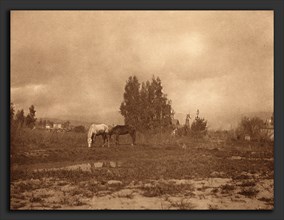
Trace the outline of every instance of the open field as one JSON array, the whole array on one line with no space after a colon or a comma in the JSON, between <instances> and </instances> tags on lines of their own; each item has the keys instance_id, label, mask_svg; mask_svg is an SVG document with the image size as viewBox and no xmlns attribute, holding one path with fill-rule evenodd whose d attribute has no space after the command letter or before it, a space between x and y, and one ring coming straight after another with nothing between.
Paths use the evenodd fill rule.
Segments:
<instances>
[{"instance_id":1,"label":"open field","mask_svg":"<svg viewBox=\"0 0 284 220\"><path fill-rule=\"evenodd\" d=\"M18 132L11 145L11 168L10 209L15 210L38 209L184 209L188 210L213 209L273 209L274 193L274 176L273 143L245 142L232 141L225 135L213 133L202 139L194 139L189 137L175 138L169 138L169 135L162 135L151 138L138 134L137 145L131 147L129 137L121 137L119 146L101 147L101 138L97 137L97 143L91 149L87 148L86 134L74 133L53 133L36 130L23 130Z\"/></svg>"}]
</instances>

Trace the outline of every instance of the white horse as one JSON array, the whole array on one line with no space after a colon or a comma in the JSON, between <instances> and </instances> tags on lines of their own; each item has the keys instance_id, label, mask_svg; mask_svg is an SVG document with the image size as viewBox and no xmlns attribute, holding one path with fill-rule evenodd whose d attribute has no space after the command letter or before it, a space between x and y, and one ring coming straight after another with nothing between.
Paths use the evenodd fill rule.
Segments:
<instances>
[{"instance_id":1,"label":"white horse","mask_svg":"<svg viewBox=\"0 0 284 220\"><path fill-rule=\"evenodd\" d=\"M171 133L171 137L175 137L177 134L178 128L175 128Z\"/></svg>"},{"instance_id":2,"label":"white horse","mask_svg":"<svg viewBox=\"0 0 284 220\"><path fill-rule=\"evenodd\" d=\"M105 143L106 138L108 143L108 147L110 146L109 143L109 127L107 125L103 124L92 124L89 129L88 133L88 137L87 141L88 143L88 147L90 148L92 143L96 141L95 140L96 136L101 135L102 135L104 142L103 147L105 144Z\"/></svg>"}]
</instances>

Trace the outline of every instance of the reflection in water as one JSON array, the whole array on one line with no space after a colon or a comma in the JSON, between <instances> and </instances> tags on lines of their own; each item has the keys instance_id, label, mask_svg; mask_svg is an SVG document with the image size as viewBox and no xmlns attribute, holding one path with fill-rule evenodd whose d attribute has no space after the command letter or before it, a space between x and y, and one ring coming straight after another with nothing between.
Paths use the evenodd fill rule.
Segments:
<instances>
[{"instance_id":1,"label":"reflection in water","mask_svg":"<svg viewBox=\"0 0 284 220\"><path fill-rule=\"evenodd\" d=\"M63 169L73 170L76 169L81 169L83 171L93 171L94 169L103 168L103 167L108 168L112 168L121 167L121 162L111 161L98 161L100 162L88 163L80 164L64 167Z\"/></svg>"},{"instance_id":2,"label":"reflection in water","mask_svg":"<svg viewBox=\"0 0 284 220\"><path fill-rule=\"evenodd\" d=\"M104 162L96 162L94 163L90 163L91 166L96 168L100 168L104 166Z\"/></svg>"},{"instance_id":3,"label":"reflection in water","mask_svg":"<svg viewBox=\"0 0 284 220\"><path fill-rule=\"evenodd\" d=\"M98 168L107 167L112 168L121 167L122 163L121 162L111 161L105 161L101 162L89 163L92 167Z\"/></svg>"},{"instance_id":4,"label":"reflection in water","mask_svg":"<svg viewBox=\"0 0 284 220\"><path fill-rule=\"evenodd\" d=\"M113 167L117 167L117 162L110 161L110 167L115 168Z\"/></svg>"},{"instance_id":5,"label":"reflection in water","mask_svg":"<svg viewBox=\"0 0 284 220\"><path fill-rule=\"evenodd\" d=\"M60 169L71 170L75 170L79 169L83 171L90 171L91 169L91 165L86 163L87 164L80 164L68 166L60 168Z\"/></svg>"},{"instance_id":6,"label":"reflection in water","mask_svg":"<svg viewBox=\"0 0 284 220\"><path fill-rule=\"evenodd\" d=\"M265 161L272 161L274 160L273 156L272 158L262 158L258 157L260 158L256 157L246 157L236 156L232 156L227 159L236 160L247 160L254 161L252 160L256 161L260 160Z\"/></svg>"},{"instance_id":7,"label":"reflection in water","mask_svg":"<svg viewBox=\"0 0 284 220\"><path fill-rule=\"evenodd\" d=\"M71 165L63 167L58 168L42 169L37 169L37 171L50 170L75 170L79 169L83 171L87 171L91 172L95 170L95 169L104 168L102 167L109 168L115 168L120 167L122 166L122 162L110 161L97 161L99 162L94 162L79 164Z\"/></svg>"}]
</instances>

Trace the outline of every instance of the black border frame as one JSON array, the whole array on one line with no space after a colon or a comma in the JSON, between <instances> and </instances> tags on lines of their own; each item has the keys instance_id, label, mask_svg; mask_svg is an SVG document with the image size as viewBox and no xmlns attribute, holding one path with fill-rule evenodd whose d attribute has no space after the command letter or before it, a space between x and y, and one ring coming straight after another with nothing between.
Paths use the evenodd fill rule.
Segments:
<instances>
[{"instance_id":1,"label":"black border frame","mask_svg":"<svg viewBox=\"0 0 284 220\"><path fill-rule=\"evenodd\" d=\"M172 1L168 0L160 1L156 0L152 1L148 0L92 0L0 0L0 89L0 132L0 162L1 166L0 201L0 220L12 220L21 219L25 220L42 219L61 219L65 218L72 219L110 219L114 218L119 219L141 219L145 218L158 219L213 219L224 220L229 218L232 220L238 219L277 220L284 219L284 177L284 153L283 149L284 145L284 135L280 135L284 130L284 96L283 98L284 91L283 54L284 0L184 0L180 0ZM10 184L9 159L9 134L10 128L9 123L10 89L10 10L103 10L101 9L110 10L274 10L274 98L275 130L275 146L274 153L275 161L274 165L275 171L275 202L273 211L9 211L9 188Z\"/></svg>"}]
</instances>

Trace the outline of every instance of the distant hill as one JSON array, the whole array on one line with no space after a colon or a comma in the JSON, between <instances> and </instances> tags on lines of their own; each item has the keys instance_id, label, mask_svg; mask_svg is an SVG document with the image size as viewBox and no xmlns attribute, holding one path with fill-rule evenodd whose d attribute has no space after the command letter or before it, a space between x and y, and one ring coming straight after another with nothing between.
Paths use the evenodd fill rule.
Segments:
<instances>
[{"instance_id":1,"label":"distant hill","mask_svg":"<svg viewBox=\"0 0 284 220\"><path fill-rule=\"evenodd\" d=\"M121 113L117 112L113 111L114 112L108 112L103 114L105 115L101 116L96 115L94 116L86 116L82 117L76 116L68 116L48 117L39 117L38 120L42 119L43 120L47 120L51 121L55 123L63 123L67 121L68 121L74 126L82 125L86 127L89 127L91 123L99 124L103 123L108 125L117 124L124 124L124 122L123 117L119 114Z\"/></svg>"},{"instance_id":2,"label":"distant hill","mask_svg":"<svg viewBox=\"0 0 284 220\"><path fill-rule=\"evenodd\" d=\"M236 128L240 122L243 117L258 117L263 120L270 119L272 115L272 112L250 112L246 113L235 113L220 115L211 115L206 116L201 113L200 117L204 117L208 122L208 129L229 129ZM51 121L55 123L63 123L69 120L72 126L84 125L82 126L89 127L91 123L98 123L96 124L104 123L109 125L116 124L124 124L122 117L116 112L112 112L105 115L102 119L94 121L91 119L95 117L90 117L90 121L86 118L77 121L75 116L75 119L61 118L48 118L50 117L38 118L38 120L47 120ZM186 114L180 113L176 113L174 118L179 120L181 125L185 124ZM190 123L192 123L196 115L192 113Z\"/></svg>"},{"instance_id":3,"label":"distant hill","mask_svg":"<svg viewBox=\"0 0 284 220\"><path fill-rule=\"evenodd\" d=\"M45 117L47 118L38 118L37 121L42 120L48 120L54 123L63 123L67 121L69 121L72 126L77 126L82 125L86 127L87 127L92 123L90 122L75 120L67 120L69 119L65 120L56 118L51 118Z\"/></svg>"},{"instance_id":4,"label":"distant hill","mask_svg":"<svg viewBox=\"0 0 284 220\"><path fill-rule=\"evenodd\" d=\"M263 120L270 119L273 113L274 112L250 112L252 113L242 114L242 116L253 117L258 117L262 119Z\"/></svg>"},{"instance_id":5,"label":"distant hill","mask_svg":"<svg viewBox=\"0 0 284 220\"><path fill-rule=\"evenodd\" d=\"M209 129L227 129L236 128L240 122L243 117L250 117L250 118L254 117L258 117L262 119L263 120L270 119L272 115L272 112L248 112L246 113L235 113L219 115L208 115L208 116L201 114L200 117L204 117L207 120ZM184 124L185 122L186 114L180 113L176 113L174 118L179 120L180 124ZM190 123L192 123L195 117L195 113L194 115L191 115L191 118Z\"/></svg>"}]
</instances>

